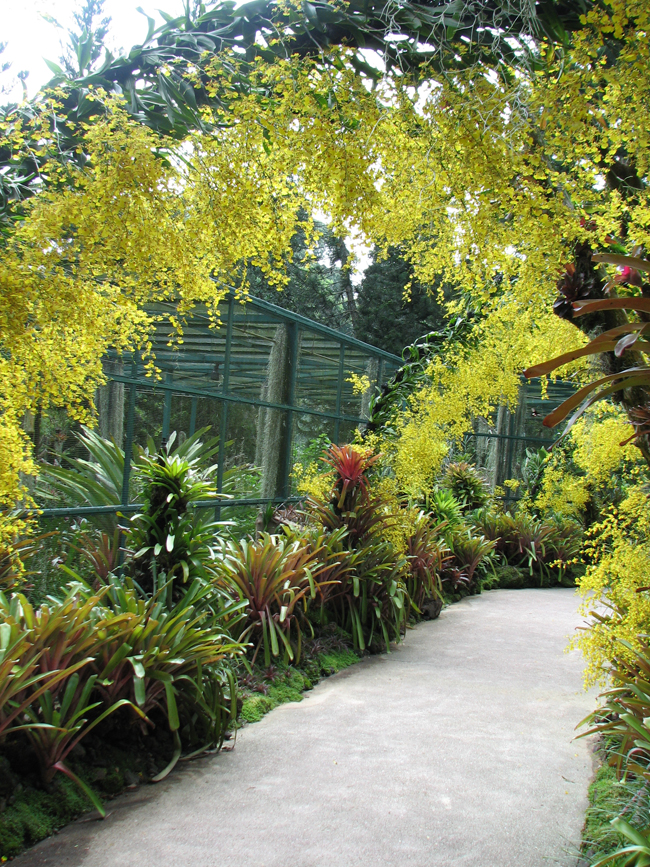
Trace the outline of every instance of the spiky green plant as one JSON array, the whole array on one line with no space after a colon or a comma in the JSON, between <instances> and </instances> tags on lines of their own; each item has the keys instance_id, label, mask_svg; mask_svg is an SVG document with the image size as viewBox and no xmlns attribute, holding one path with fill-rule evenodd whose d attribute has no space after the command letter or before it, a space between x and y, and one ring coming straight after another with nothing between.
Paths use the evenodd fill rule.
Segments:
<instances>
[{"instance_id":1,"label":"spiky green plant","mask_svg":"<svg viewBox=\"0 0 650 867\"><path fill-rule=\"evenodd\" d=\"M427 495L425 499L425 509L432 524L440 525L443 534L446 539L451 539L455 530L463 524L463 516L461 506L451 491L439 489Z\"/></svg>"},{"instance_id":2,"label":"spiky green plant","mask_svg":"<svg viewBox=\"0 0 650 867\"><path fill-rule=\"evenodd\" d=\"M171 449L175 439L171 436L168 445L158 453L142 455L136 470L142 493L143 511L131 519L127 540L133 555L129 568L137 584L148 595L158 595L164 586L168 605L177 600L182 585L187 585L196 578L208 583L214 575L212 564L217 536L223 525L213 520L206 511L200 512L191 507L216 498L216 467L203 467L201 450L183 457Z\"/></svg>"},{"instance_id":3,"label":"spiky green plant","mask_svg":"<svg viewBox=\"0 0 650 867\"><path fill-rule=\"evenodd\" d=\"M449 462L441 483L442 488L451 492L459 504L463 512L468 512L481 507L489 501L489 492L487 484L476 468L465 461Z\"/></svg>"}]
</instances>

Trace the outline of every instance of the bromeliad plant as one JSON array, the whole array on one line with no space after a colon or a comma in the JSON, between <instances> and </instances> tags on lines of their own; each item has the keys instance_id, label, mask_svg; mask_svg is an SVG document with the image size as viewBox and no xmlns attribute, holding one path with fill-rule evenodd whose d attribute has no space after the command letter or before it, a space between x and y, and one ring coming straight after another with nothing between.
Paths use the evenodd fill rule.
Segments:
<instances>
[{"instance_id":1,"label":"bromeliad plant","mask_svg":"<svg viewBox=\"0 0 650 867\"><path fill-rule=\"evenodd\" d=\"M271 663L271 658L283 654L285 659L300 660L303 627L308 624L305 616L309 602L315 599L320 590L319 575L326 567L319 559L323 548L305 545L304 540L261 534L259 540L224 543L219 559L217 583L236 601L244 605L244 619L235 633L240 642L252 642L252 663L256 662L261 651L267 668Z\"/></svg>"},{"instance_id":2,"label":"bromeliad plant","mask_svg":"<svg viewBox=\"0 0 650 867\"><path fill-rule=\"evenodd\" d=\"M442 608L443 596L441 574L449 559L449 549L445 543L443 535L444 528L440 523L433 528L423 511L418 517L413 533L407 538L407 561L408 561L406 586L410 602L418 614L422 611L425 601L432 603L438 611Z\"/></svg>"},{"instance_id":3,"label":"bromeliad plant","mask_svg":"<svg viewBox=\"0 0 650 867\"><path fill-rule=\"evenodd\" d=\"M424 508L428 515L431 522L440 526L446 539L450 540L455 530L463 525L463 515L460 505L451 491L445 490L435 490L431 493L426 495L424 502Z\"/></svg>"},{"instance_id":4,"label":"bromeliad plant","mask_svg":"<svg viewBox=\"0 0 650 867\"><path fill-rule=\"evenodd\" d=\"M332 593L328 602L328 611L338 625L352 633L354 646L363 650L377 638L389 649L391 640L399 640L406 626L408 614L408 598L404 579L407 566L407 559L397 551L385 536L391 520L387 502L372 493L369 474L380 458L367 450L347 445L331 446L323 460L334 470L333 483L327 498L310 497L305 504L312 521L329 533L345 530L345 546L355 555L354 566Z\"/></svg>"},{"instance_id":5,"label":"bromeliad plant","mask_svg":"<svg viewBox=\"0 0 650 867\"><path fill-rule=\"evenodd\" d=\"M65 763L67 757L80 741L113 712L126 705L146 721L146 715L127 699L116 701L102 711L102 700L93 700L97 675L87 676L87 670L80 670L64 680L65 688L57 698L50 689L44 691L27 706L24 713L24 723L13 727L13 731L25 731L40 765L42 781L47 786L58 772L63 773L85 792L102 817L106 815L103 806L91 789Z\"/></svg>"},{"instance_id":6,"label":"bromeliad plant","mask_svg":"<svg viewBox=\"0 0 650 867\"><path fill-rule=\"evenodd\" d=\"M192 507L215 499L216 493L214 482L216 467L201 467L202 457L200 450L182 456L172 451L175 435L171 435L166 447L157 454L145 454L141 457L137 471L141 486L144 511L131 519L128 542L133 552L130 569L135 580L144 593L159 597L160 591L164 588L168 605L179 598L182 584L186 586L196 578L208 583L214 575L212 564L214 539L222 525L204 516L200 519Z\"/></svg>"},{"instance_id":7,"label":"bromeliad plant","mask_svg":"<svg viewBox=\"0 0 650 867\"><path fill-rule=\"evenodd\" d=\"M59 604L55 600L35 610L24 596L16 593L10 601L0 595L0 659L2 663L0 694L0 734L24 732L30 741L39 763L43 782L49 784L58 771L71 778L87 795L103 816L103 807L89 788L64 764L68 754L96 725L124 704L131 704L128 700L107 704L100 712L101 701L92 701L96 678L91 669L94 657L112 637L119 643L125 626L122 620L107 621L101 603L102 594L89 594L83 599L74 585Z\"/></svg>"},{"instance_id":8,"label":"bromeliad plant","mask_svg":"<svg viewBox=\"0 0 650 867\"><path fill-rule=\"evenodd\" d=\"M489 556L494 549L495 545L494 541L473 534L470 528L455 532L450 543L451 555L442 575L443 584L447 584L454 593L463 592L475 592L479 589L477 581L477 570L482 561Z\"/></svg>"},{"instance_id":9,"label":"bromeliad plant","mask_svg":"<svg viewBox=\"0 0 650 867\"><path fill-rule=\"evenodd\" d=\"M464 461L449 463L442 481L442 489L450 492L458 503L463 513L482 507L488 502L489 494L487 484L475 467Z\"/></svg>"},{"instance_id":10,"label":"bromeliad plant","mask_svg":"<svg viewBox=\"0 0 650 867\"><path fill-rule=\"evenodd\" d=\"M196 579L170 610L164 598L146 597L140 594L130 579L111 576L104 600L115 622L122 623L119 634L115 633L102 645L92 662L92 671L97 675L96 690L104 705L127 701L149 718L158 710L166 721L174 740L174 754L169 764L153 781L161 779L169 773L180 757L182 728L190 725L192 715L201 717L199 726L194 719L194 727L209 733L209 743L201 746L220 746L234 708L236 689L228 661L243 652L242 646L231 638L224 624L226 618L235 626L240 605L215 604L213 588ZM183 717L182 707L195 709Z\"/></svg>"},{"instance_id":11,"label":"bromeliad plant","mask_svg":"<svg viewBox=\"0 0 650 867\"><path fill-rule=\"evenodd\" d=\"M503 528L506 554L509 563L513 565L527 566L530 576L533 577L533 566L537 567L540 574L540 584L544 571L544 565L546 557L546 543L551 533L551 527L543 522L522 512L514 516L508 514L504 516Z\"/></svg>"},{"instance_id":12,"label":"bromeliad plant","mask_svg":"<svg viewBox=\"0 0 650 867\"><path fill-rule=\"evenodd\" d=\"M353 549L376 533L380 527L386 523L385 505L381 498L372 496L368 473L380 458L367 450L360 450L350 445L339 446L332 445L322 460L334 469L334 483L327 499L317 499L313 497L307 500L307 509L312 516L316 517L325 529L331 532L344 527L347 532L347 545Z\"/></svg>"},{"instance_id":13,"label":"bromeliad plant","mask_svg":"<svg viewBox=\"0 0 650 867\"><path fill-rule=\"evenodd\" d=\"M638 651L626 640L618 639L618 643L628 650L629 657L616 656L609 671L613 686L600 694L601 706L579 723L577 727L590 726L578 737L587 737L593 733L615 738L618 748L611 753L609 762L615 769L620 779L628 771L643 777L650 783L650 700L650 653L647 643Z\"/></svg>"},{"instance_id":14,"label":"bromeliad plant","mask_svg":"<svg viewBox=\"0 0 650 867\"><path fill-rule=\"evenodd\" d=\"M585 737L596 734L607 737L616 747L609 751L609 762L616 770L619 779L631 773L650 782L650 728L647 723L650 716L650 655L647 643L639 651L627 642L619 640L634 661L618 657L614 661L610 673L614 685L599 696L603 700L601 706L581 722L576 728L589 727L577 737ZM627 842L622 847L593 863L591 867L603 867L614 862L632 867L650 867L650 827L634 828L622 815L613 819L611 824Z\"/></svg>"}]
</instances>

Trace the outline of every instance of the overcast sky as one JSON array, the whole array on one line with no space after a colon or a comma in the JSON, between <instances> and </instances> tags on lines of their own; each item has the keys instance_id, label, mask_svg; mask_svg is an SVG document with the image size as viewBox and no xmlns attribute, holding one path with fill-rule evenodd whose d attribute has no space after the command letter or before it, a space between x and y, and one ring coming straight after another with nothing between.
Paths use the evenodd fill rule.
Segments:
<instances>
[{"instance_id":1,"label":"overcast sky","mask_svg":"<svg viewBox=\"0 0 650 867\"><path fill-rule=\"evenodd\" d=\"M52 75L42 58L56 61L61 52L59 42L65 34L43 19L43 14L51 16L65 26L72 24L72 12L76 4L75 0L0 0L0 42L9 43L1 59L12 62L12 69L2 77L7 78L22 70L30 71L26 84L30 98ZM181 14L183 5L181 0L106 0L104 8L106 14L112 18L110 33L106 41L108 48L116 54L119 48L127 49L144 41L147 33L147 19L136 10L139 5L162 25L162 18L155 12L158 7L170 14ZM20 86L10 95L14 99L21 100L22 90Z\"/></svg>"},{"instance_id":2,"label":"overcast sky","mask_svg":"<svg viewBox=\"0 0 650 867\"><path fill-rule=\"evenodd\" d=\"M28 97L32 98L41 87L51 79L52 74L42 58L56 62L61 52L60 41L66 34L43 19L43 15L50 15L65 27L72 25L72 12L77 4L77 0L0 0L0 42L8 43L0 61L12 61L11 69L0 78L5 84L19 72L25 70L30 73L26 81ZM140 6L161 25L163 20L156 10L161 8L170 15L181 15L183 10L183 0L153 0L157 7L152 9L151 0L105 0L104 13L112 19L106 46L115 54L142 43L146 37L148 27L147 20L136 8ZM363 243L347 239L357 258L353 282L358 282L369 263L369 250ZM11 94L0 96L2 103L22 100L22 87L18 81Z\"/></svg>"}]
</instances>

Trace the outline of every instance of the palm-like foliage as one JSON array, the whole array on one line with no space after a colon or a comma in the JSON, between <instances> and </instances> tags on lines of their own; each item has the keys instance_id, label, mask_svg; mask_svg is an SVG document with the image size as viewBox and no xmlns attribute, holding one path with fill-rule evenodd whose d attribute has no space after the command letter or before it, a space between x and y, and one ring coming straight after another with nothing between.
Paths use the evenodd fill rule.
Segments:
<instances>
[{"instance_id":1,"label":"palm-like foliage","mask_svg":"<svg viewBox=\"0 0 650 867\"><path fill-rule=\"evenodd\" d=\"M123 449L113 441L101 437L97 432L83 426L77 437L79 443L89 452L89 459L65 457L69 467L41 466L35 495L46 505L91 506L101 507L112 506L119 507L122 503L125 458ZM170 435L165 451L169 458L187 462L195 469L208 467L218 450L218 438L204 439L210 428L204 427L180 443L175 432ZM141 490L142 478L138 472L140 465L145 464L157 453L153 440L149 439L146 449L135 446L129 483L129 501L133 501ZM116 527L115 512L107 515L95 515L91 520L111 535ZM226 495L236 488L239 480L239 470L231 469L224 473L223 490Z\"/></svg>"},{"instance_id":2,"label":"palm-like foliage","mask_svg":"<svg viewBox=\"0 0 650 867\"><path fill-rule=\"evenodd\" d=\"M83 426L81 432L77 436L79 443L89 452L89 459L77 458L67 458L70 467L60 467L45 465L41 467L36 489L36 496L47 505L77 505L101 507L110 506L117 506L121 505L124 474L124 451L113 441L102 438L97 432ZM112 533L116 524L115 514L96 516L95 520L107 532ZM130 495L134 490L134 482L131 478Z\"/></svg>"},{"instance_id":3,"label":"palm-like foliage","mask_svg":"<svg viewBox=\"0 0 650 867\"><path fill-rule=\"evenodd\" d=\"M629 320L601 333L585 346L529 368L523 374L528 377L544 376L579 358L610 353L620 358L627 351L634 352L632 366L596 379L581 388L544 419L544 426L553 427L573 413L567 422L566 432L584 412L596 402L615 394L636 395L623 403L631 413L634 432L628 441L647 439L649 433L647 408L650 403L650 368L647 359L650 354L650 324L646 320L650 310L650 298L638 295L633 297L579 298L565 303L570 320L591 314L615 311L626 311L639 321ZM614 254L595 254L592 261L618 265L637 274L650 272L650 260ZM650 455L646 447L643 451L647 461Z\"/></svg>"}]
</instances>

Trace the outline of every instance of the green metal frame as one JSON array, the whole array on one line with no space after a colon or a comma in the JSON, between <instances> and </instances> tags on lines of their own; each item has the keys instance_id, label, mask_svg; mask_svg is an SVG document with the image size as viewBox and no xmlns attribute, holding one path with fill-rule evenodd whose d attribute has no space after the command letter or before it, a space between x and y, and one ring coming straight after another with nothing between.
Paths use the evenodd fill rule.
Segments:
<instances>
[{"instance_id":1,"label":"green metal frame","mask_svg":"<svg viewBox=\"0 0 650 867\"><path fill-rule=\"evenodd\" d=\"M296 416L333 421L333 441L340 443L342 424L359 425L366 421L361 414L361 397L354 394L345 371L367 370L379 388L403 364L401 358L258 298L242 297L231 291L220 305L218 322L199 306L184 324L183 341L170 347L170 317L177 312L173 304L158 304L149 311L157 317L152 347L159 376L154 379L137 354L107 354L108 379L125 384L124 471L120 505L103 507L67 507L42 509L42 516L53 517L139 511L141 504L128 502L138 392L162 395L162 440L170 436L173 396L191 398L188 435L195 433L199 401L206 398L219 402L220 409L217 491L222 495L230 407L239 404L285 412L286 432L283 444L281 483L275 497L247 496L236 499L220 499L215 510L218 517L222 508L243 507L291 501L290 478ZM286 404L265 400L261 394L267 371L270 348L278 325L288 327L288 383ZM538 383L527 386L527 405L540 407L542 415L572 392L570 384L552 382L543 396ZM514 434L511 415L508 434L475 432L468 437L522 441L549 446L554 438ZM214 500L198 505L215 508ZM513 452L509 449L509 469Z\"/></svg>"},{"instance_id":2,"label":"green metal frame","mask_svg":"<svg viewBox=\"0 0 650 867\"><path fill-rule=\"evenodd\" d=\"M357 425L366 421L360 413L361 398L353 395L351 386L346 383L346 372L376 359L379 372L376 383L381 385L383 376L390 377L402 363L400 358L321 324L254 297L243 298L231 290L219 307L219 322L215 323L204 307L198 307L184 325L183 343L169 347L169 317L177 312L173 304L159 304L148 311L158 317L153 340L153 352L160 377L153 378L137 354L107 354L108 380L125 384L124 472L120 504L113 507L66 507L42 509L43 517L57 517L139 511L141 504L128 502L137 395L144 392L163 396L162 437L165 442L170 434L173 397L186 396L192 398L188 435L195 433L199 400L209 398L221 405L218 452L217 492L222 495L229 406L240 404L286 412L286 434L284 446L282 482L277 497L247 497L218 500L217 516L223 508L254 506L291 501L290 478L294 421L297 415L334 421L334 441L339 442L342 423ZM265 377L269 346L276 328L281 325L289 326L289 382L287 403L274 403L260 397L260 389ZM123 373L110 370L111 362L126 361ZM346 411L354 399L360 410L356 414ZM331 410L313 405L323 401L331 403ZM197 505L214 508L214 500ZM219 370L220 382L214 382L215 370Z\"/></svg>"}]
</instances>

